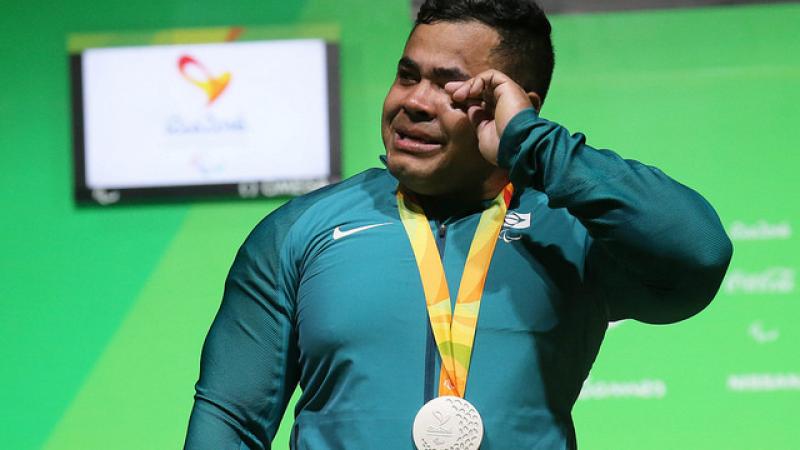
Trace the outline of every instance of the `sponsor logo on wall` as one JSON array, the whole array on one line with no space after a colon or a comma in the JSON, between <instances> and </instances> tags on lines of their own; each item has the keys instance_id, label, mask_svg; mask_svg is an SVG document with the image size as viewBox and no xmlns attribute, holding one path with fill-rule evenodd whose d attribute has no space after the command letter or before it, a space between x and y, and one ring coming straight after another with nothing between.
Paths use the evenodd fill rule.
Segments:
<instances>
[{"instance_id":1,"label":"sponsor logo on wall","mask_svg":"<svg viewBox=\"0 0 800 450\"><path fill-rule=\"evenodd\" d=\"M612 381L594 380L590 377L585 381L579 396L579 400L598 400L615 398L626 399L661 399L665 397L667 393L667 385L664 380L656 379L647 379L631 381Z\"/></svg>"},{"instance_id":2,"label":"sponsor logo on wall","mask_svg":"<svg viewBox=\"0 0 800 450\"><path fill-rule=\"evenodd\" d=\"M796 283L796 274L794 269L787 267L778 267L767 268L756 272L751 272L740 269L732 269L729 273L724 282L724 292L731 295L738 294L790 294L795 291Z\"/></svg>"},{"instance_id":3,"label":"sponsor logo on wall","mask_svg":"<svg viewBox=\"0 0 800 450\"><path fill-rule=\"evenodd\" d=\"M796 268L783 265L776 265L758 270L748 270L736 268L730 270L723 284L722 292L729 295L775 295L786 296L796 293ZM800 374L792 372L752 372L727 375L726 390L737 393L748 393L786 391L800 391ZM738 242L750 242L754 245L768 241L787 241L793 237L793 228L788 220L773 222L762 220L751 222L736 220L729 225L728 232L732 240ZM781 330L773 323L756 318L747 327L746 332L750 339L760 346L775 345L782 337Z\"/></svg>"},{"instance_id":4,"label":"sponsor logo on wall","mask_svg":"<svg viewBox=\"0 0 800 450\"><path fill-rule=\"evenodd\" d=\"M755 271L736 268L730 269L723 284L723 292L730 295L745 294L790 294L795 292L796 286L796 269L789 267L776 265ZM788 220L773 222L762 219L750 222L741 220L734 220L728 227L728 232L732 240L739 242L754 241L766 241L787 240L791 238L793 234L792 226Z\"/></svg>"},{"instance_id":5,"label":"sponsor logo on wall","mask_svg":"<svg viewBox=\"0 0 800 450\"><path fill-rule=\"evenodd\" d=\"M776 328L766 327L762 320L757 320L748 326L748 335L756 342L760 344L765 344L777 341L780 337L780 331Z\"/></svg>"},{"instance_id":6,"label":"sponsor logo on wall","mask_svg":"<svg viewBox=\"0 0 800 450\"><path fill-rule=\"evenodd\" d=\"M732 240L737 241L770 240L783 240L791 238L792 234L792 229L788 221L783 221L776 223L771 223L765 220L759 220L753 223L748 223L736 220L729 227L729 234Z\"/></svg>"},{"instance_id":7,"label":"sponsor logo on wall","mask_svg":"<svg viewBox=\"0 0 800 450\"><path fill-rule=\"evenodd\" d=\"M734 392L758 392L781 391L800 391L800 374L796 373L752 373L748 374L733 374L728 376L727 381L727 389Z\"/></svg>"}]
</instances>

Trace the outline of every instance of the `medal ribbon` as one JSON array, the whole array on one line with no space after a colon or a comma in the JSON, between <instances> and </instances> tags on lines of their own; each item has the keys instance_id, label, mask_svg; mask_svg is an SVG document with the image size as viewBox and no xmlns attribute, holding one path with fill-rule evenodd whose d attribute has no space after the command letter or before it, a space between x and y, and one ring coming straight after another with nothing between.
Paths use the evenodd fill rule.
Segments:
<instances>
[{"instance_id":1,"label":"medal ribbon","mask_svg":"<svg viewBox=\"0 0 800 450\"><path fill-rule=\"evenodd\" d=\"M513 191L512 185L508 184L482 213L470 248L462 276L454 310L451 315L451 304L448 286L438 248L427 218L421 207L399 189L397 195L399 213L413 250L422 282L430 323L442 362L439 384L439 396L450 395L464 397L465 390L481 299L489 266Z\"/></svg>"}]
</instances>

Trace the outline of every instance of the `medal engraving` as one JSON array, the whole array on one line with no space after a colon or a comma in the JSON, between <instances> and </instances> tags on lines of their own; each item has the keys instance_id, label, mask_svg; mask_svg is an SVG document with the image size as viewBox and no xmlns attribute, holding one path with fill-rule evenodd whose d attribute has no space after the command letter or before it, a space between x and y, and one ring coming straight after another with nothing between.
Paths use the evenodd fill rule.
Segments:
<instances>
[{"instance_id":1,"label":"medal engraving","mask_svg":"<svg viewBox=\"0 0 800 450\"><path fill-rule=\"evenodd\" d=\"M413 429L413 436L416 447L420 450L478 450L483 436L483 427L481 418L474 406L464 399L453 396L444 396L433 399L422 407L415 418Z\"/></svg>"}]
</instances>

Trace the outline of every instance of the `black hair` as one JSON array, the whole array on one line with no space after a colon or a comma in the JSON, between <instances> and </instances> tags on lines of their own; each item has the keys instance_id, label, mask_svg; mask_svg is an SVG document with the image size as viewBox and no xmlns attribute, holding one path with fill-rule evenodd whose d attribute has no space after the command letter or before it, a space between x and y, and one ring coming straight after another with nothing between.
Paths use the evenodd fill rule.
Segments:
<instances>
[{"instance_id":1,"label":"black hair","mask_svg":"<svg viewBox=\"0 0 800 450\"><path fill-rule=\"evenodd\" d=\"M536 92L544 102L552 77L555 56L551 39L551 25L542 9L532 0L426 0L421 6L414 25L442 22L455 22L478 21L494 29L500 35L500 42L493 52L504 62L504 66L497 68L503 71L529 92Z\"/></svg>"}]
</instances>

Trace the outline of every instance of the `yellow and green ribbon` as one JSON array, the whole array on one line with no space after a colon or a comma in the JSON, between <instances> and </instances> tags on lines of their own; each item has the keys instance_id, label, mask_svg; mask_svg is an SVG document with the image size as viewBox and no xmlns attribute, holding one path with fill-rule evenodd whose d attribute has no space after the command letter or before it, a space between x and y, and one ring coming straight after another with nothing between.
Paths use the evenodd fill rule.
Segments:
<instances>
[{"instance_id":1,"label":"yellow and green ribbon","mask_svg":"<svg viewBox=\"0 0 800 450\"><path fill-rule=\"evenodd\" d=\"M454 310L451 315L450 295L443 266L434 237L423 209L412 197L398 189L397 198L400 217L409 238L419 271L432 330L442 361L439 385L439 395L464 396L482 295L489 266L513 191L512 185L508 184L497 196L482 214L470 248L461 280Z\"/></svg>"}]
</instances>

